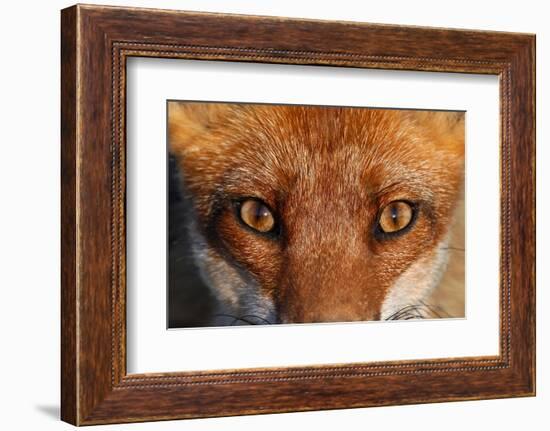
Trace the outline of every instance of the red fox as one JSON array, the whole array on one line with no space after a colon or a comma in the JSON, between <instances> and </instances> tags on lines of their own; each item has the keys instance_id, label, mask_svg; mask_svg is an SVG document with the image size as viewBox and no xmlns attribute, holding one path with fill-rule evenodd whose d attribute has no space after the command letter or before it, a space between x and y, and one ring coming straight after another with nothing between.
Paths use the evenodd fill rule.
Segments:
<instances>
[{"instance_id":1,"label":"red fox","mask_svg":"<svg viewBox=\"0 0 550 431\"><path fill-rule=\"evenodd\" d=\"M180 171L182 188L193 204L186 218L193 258L204 281L221 305L219 316L230 316L240 323L288 323L337 322L404 319L427 316L430 307L425 303L446 270L455 211L462 194L464 178L464 112L455 112L311 106L182 102L170 101L168 105L168 131L169 151L175 157Z\"/></svg>"}]
</instances>

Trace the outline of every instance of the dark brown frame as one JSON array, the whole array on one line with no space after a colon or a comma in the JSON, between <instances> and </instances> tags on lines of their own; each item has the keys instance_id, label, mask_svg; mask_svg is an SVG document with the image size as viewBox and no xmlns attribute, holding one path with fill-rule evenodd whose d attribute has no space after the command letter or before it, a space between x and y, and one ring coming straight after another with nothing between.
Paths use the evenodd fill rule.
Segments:
<instances>
[{"instance_id":1,"label":"dark brown frame","mask_svg":"<svg viewBox=\"0 0 550 431\"><path fill-rule=\"evenodd\" d=\"M535 35L306 20L78 5L63 10L61 31L62 71L62 232L61 419L77 425L277 412L299 411L535 395ZM500 76L501 136L501 321L500 356L281 368L126 375L125 339L125 66L128 56L137 56L409 70L492 74Z\"/></svg>"}]
</instances>

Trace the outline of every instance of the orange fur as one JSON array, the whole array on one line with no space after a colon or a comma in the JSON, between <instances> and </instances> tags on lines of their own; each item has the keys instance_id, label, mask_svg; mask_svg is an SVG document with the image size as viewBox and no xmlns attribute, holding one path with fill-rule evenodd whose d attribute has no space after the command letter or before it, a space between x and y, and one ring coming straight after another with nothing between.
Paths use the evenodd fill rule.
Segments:
<instances>
[{"instance_id":1,"label":"orange fur","mask_svg":"<svg viewBox=\"0 0 550 431\"><path fill-rule=\"evenodd\" d=\"M381 319L398 305L408 303L394 287L409 282L424 286L418 277L437 279L443 260L436 252L443 247L452 225L453 215L463 182L464 156L464 117L463 113L322 107L220 104L169 102L169 145L180 166L185 190L192 199L195 211L192 226L197 232L202 269L213 290L233 309L246 308L247 300L241 296L254 292L256 303L270 303L279 322L351 321ZM269 206L280 224L280 233L275 237L261 235L244 228L237 218L231 202L244 197L259 198ZM396 199L415 203L417 216L411 229L395 238L379 238L374 233L380 208ZM428 295L427 288L414 294L416 299Z\"/></svg>"}]
</instances>

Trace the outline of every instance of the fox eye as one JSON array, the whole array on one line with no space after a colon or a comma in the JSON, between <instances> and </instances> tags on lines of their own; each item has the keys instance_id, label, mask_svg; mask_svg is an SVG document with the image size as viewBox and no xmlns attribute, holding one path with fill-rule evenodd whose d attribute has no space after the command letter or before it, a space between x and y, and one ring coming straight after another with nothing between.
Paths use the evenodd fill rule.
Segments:
<instances>
[{"instance_id":1,"label":"fox eye","mask_svg":"<svg viewBox=\"0 0 550 431\"><path fill-rule=\"evenodd\" d=\"M413 218L414 212L413 208L409 203L402 201L394 201L385 206L380 214L378 222L380 229L385 233L394 233L402 230L409 226Z\"/></svg>"},{"instance_id":2,"label":"fox eye","mask_svg":"<svg viewBox=\"0 0 550 431\"><path fill-rule=\"evenodd\" d=\"M247 199L241 203L239 213L241 220L249 227L259 232L264 233L270 232L275 227L275 219L270 209L262 202L256 199Z\"/></svg>"}]
</instances>

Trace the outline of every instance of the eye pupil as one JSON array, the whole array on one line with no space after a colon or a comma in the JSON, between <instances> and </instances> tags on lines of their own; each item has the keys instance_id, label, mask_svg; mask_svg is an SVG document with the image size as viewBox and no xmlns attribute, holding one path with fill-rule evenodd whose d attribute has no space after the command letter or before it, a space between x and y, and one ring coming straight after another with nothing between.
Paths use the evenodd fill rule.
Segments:
<instances>
[{"instance_id":1,"label":"eye pupil","mask_svg":"<svg viewBox=\"0 0 550 431\"><path fill-rule=\"evenodd\" d=\"M268 211L267 208L263 206L259 206L256 216L256 217L258 220L265 217L269 217L270 215L269 209Z\"/></svg>"},{"instance_id":2,"label":"eye pupil","mask_svg":"<svg viewBox=\"0 0 550 431\"><path fill-rule=\"evenodd\" d=\"M378 223L381 230L386 233L392 233L397 232L407 227L411 223L413 216L413 209L411 205L403 201L394 201L384 207L380 215Z\"/></svg>"},{"instance_id":3,"label":"eye pupil","mask_svg":"<svg viewBox=\"0 0 550 431\"><path fill-rule=\"evenodd\" d=\"M249 199L242 202L240 209L240 218L246 225L255 230L264 233L271 231L274 227L275 223L274 216L267 206L261 201L254 199Z\"/></svg>"},{"instance_id":4,"label":"eye pupil","mask_svg":"<svg viewBox=\"0 0 550 431\"><path fill-rule=\"evenodd\" d=\"M399 223L398 222L398 210L396 206L395 205L391 205L391 216L394 223L395 224Z\"/></svg>"}]
</instances>

